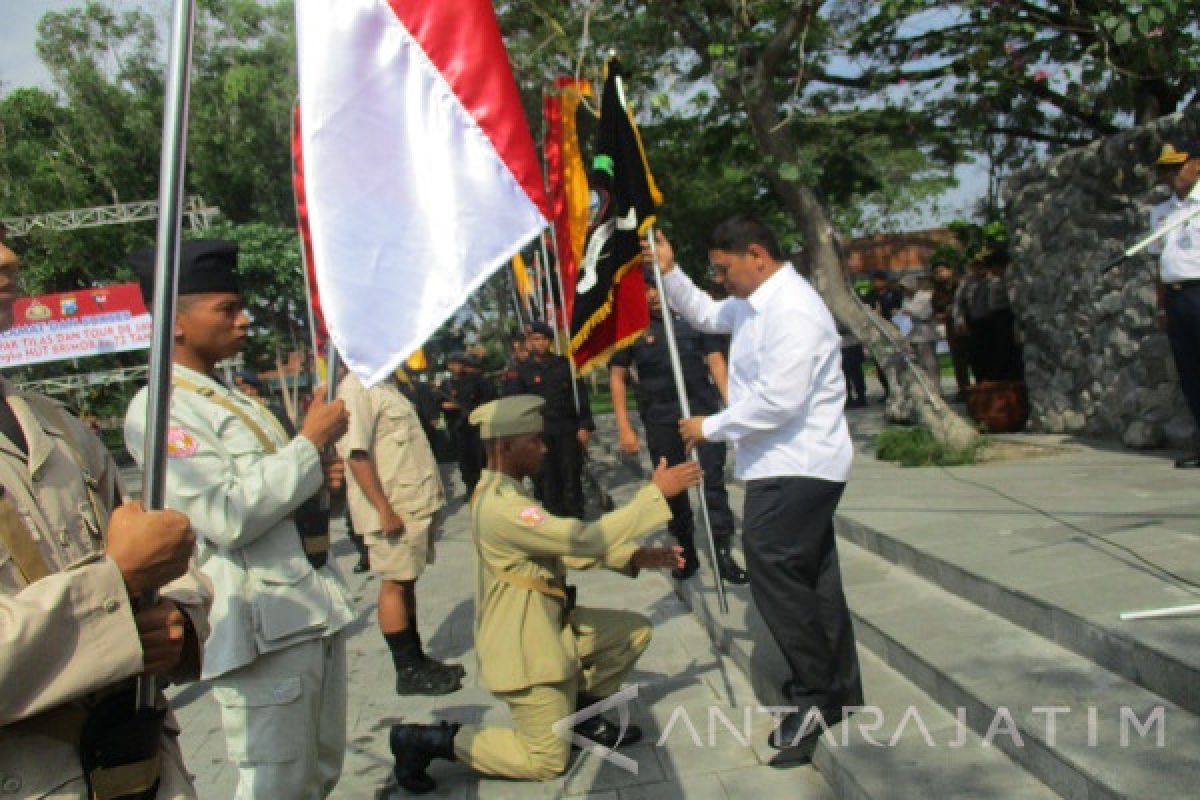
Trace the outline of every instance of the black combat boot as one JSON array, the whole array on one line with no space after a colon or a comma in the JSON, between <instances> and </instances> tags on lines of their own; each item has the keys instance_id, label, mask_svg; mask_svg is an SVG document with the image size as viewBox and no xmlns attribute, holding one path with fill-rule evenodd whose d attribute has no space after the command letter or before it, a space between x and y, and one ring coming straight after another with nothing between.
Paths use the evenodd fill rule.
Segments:
<instances>
[{"instance_id":1,"label":"black combat boot","mask_svg":"<svg viewBox=\"0 0 1200 800\"><path fill-rule=\"evenodd\" d=\"M466 668L460 664L450 664L444 663L430 657L423 649L423 641L419 631L416 627L415 620L411 620L410 627L414 631L416 638L417 646L421 659L427 663L434 672L443 672L449 675L453 675L460 681L466 676Z\"/></svg>"},{"instance_id":2,"label":"black combat boot","mask_svg":"<svg viewBox=\"0 0 1200 800\"><path fill-rule=\"evenodd\" d=\"M731 550L731 542L727 539L716 540L716 557L718 569L722 579L730 584L739 585L744 585L748 583L748 576L744 569L735 562Z\"/></svg>"},{"instance_id":3,"label":"black combat boot","mask_svg":"<svg viewBox=\"0 0 1200 800\"><path fill-rule=\"evenodd\" d=\"M436 788L436 782L425 772L433 758L441 758L451 761L456 760L453 745L455 736L460 728L460 724L443 722L437 725L399 724L392 726L389 737L390 748L395 759L393 774L399 786L414 794L425 794Z\"/></svg>"},{"instance_id":4,"label":"black combat boot","mask_svg":"<svg viewBox=\"0 0 1200 800\"><path fill-rule=\"evenodd\" d=\"M600 714L596 714L576 724L573 729L575 733L596 743L610 750L635 744L643 738L642 730L636 725L628 724L622 736L620 725ZM600 702L605 698L592 697L584 694L578 694L576 702L576 712Z\"/></svg>"}]
</instances>

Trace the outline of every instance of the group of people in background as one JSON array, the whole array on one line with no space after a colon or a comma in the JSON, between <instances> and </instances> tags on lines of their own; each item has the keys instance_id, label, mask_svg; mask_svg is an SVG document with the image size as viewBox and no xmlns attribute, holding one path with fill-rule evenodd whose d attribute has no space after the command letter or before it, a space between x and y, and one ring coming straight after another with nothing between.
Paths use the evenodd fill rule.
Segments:
<instances>
[{"instance_id":1,"label":"group of people in background","mask_svg":"<svg viewBox=\"0 0 1200 800\"><path fill-rule=\"evenodd\" d=\"M969 260L965 276L943 258L936 258L929 272L907 272L894 280L886 271L873 271L868 282L855 287L862 303L882 319L894 325L905 341L917 366L928 376L930 390L941 394L941 372L939 353L943 341L950 357L957 391L955 399L963 402L972 384L997 381L1023 381L1023 361L1005 278L1007 259L1004 250L984 247ZM848 389L848 408L865 408L867 401L864 365L868 361L862 344L847 327L838 325L842 336L842 362ZM886 374L876 362L875 367L885 403L891 391Z\"/></svg>"}]
</instances>

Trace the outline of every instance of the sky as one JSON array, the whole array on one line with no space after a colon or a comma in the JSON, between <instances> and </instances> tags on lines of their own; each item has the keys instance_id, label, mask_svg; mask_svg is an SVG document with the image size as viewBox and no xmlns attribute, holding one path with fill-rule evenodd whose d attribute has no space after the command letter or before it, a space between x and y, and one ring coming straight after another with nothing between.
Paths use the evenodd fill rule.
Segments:
<instances>
[{"instance_id":1,"label":"sky","mask_svg":"<svg viewBox=\"0 0 1200 800\"><path fill-rule=\"evenodd\" d=\"M35 46L37 37L36 26L42 15L49 11L56 11L80 5L79 0L0 0L0 19L4 20L5 33L0 51L0 91L5 92L20 86L38 86L49 89L50 83L49 77L37 56Z\"/></svg>"},{"instance_id":2,"label":"sky","mask_svg":"<svg viewBox=\"0 0 1200 800\"><path fill-rule=\"evenodd\" d=\"M36 55L37 22L45 12L83 6L82 0L0 0L0 20L4 21L4 32L3 44L0 48L0 96L15 88L26 86L51 87L50 77ZM973 206L986 192L986 172L979 165L959 165L955 172L960 185L944 194L939 203L941 210L937 216L925 216L905 222L915 227L933 227L954 219L971 217ZM133 8L148 8L163 15L165 24L166 5L164 0L108 0L108 5L118 11Z\"/></svg>"}]
</instances>

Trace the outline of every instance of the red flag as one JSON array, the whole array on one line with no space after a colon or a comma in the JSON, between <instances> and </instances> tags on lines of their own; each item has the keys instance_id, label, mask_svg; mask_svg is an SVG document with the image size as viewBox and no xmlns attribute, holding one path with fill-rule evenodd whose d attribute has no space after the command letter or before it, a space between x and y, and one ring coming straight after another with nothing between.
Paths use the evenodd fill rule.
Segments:
<instances>
[{"instance_id":1,"label":"red flag","mask_svg":"<svg viewBox=\"0 0 1200 800\"><path fill-rule=\"evenodd\" d=\"M329 331L348 367L370 385L384 378L455 313L465 299L546 227L544 186L539 162L490 0L435 2L425 0L307 0L296 4L305 195L312 242L314 270Z\"/></svg>"},{"instance_id":2,"label":"red flag","mask_svg":"<svg viewBox=\"0 0 1200 800\"><path fill-rule=\"evenodd\" d=\"M301 239L302 251L302 264L305 271L305 284L314 324L313 339L316 350L313 358L321 358L328 336L317 287L304 181L300 110L298 104L294 107L292 137L293 185L298 231Z\"/></svg>"}]
</instances>

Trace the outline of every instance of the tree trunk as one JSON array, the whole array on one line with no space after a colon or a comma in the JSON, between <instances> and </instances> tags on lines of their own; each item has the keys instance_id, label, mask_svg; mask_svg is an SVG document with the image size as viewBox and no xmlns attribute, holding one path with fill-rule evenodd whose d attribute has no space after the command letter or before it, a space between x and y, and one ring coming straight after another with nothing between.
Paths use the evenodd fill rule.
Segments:
<instances>
[{"instance_id":1,"label":"tree trunk","mask_svg":"<svg viewBox=\"0 0 1200 800\"><path fill-rule=\"evenodd\" d=\"M722 92L747 111L756 142L769 163L769 179L799 227L811 260L814 285L836 318L857 336L886 374L892 388L886 414L888 421L916 422L929 429L938 442L953 448L966 448L979 440L981 434L948 406L915 363L898 330L867 309L850 290L828 213L813 191L794 180L783 179L779 165L799 164L801 160L786 124L777 111L772 86L776 65L805 21L799 15L778 29L775 38L749 62L743 63L736 77L716 81Z\"/></svg>"}]
</instances>

